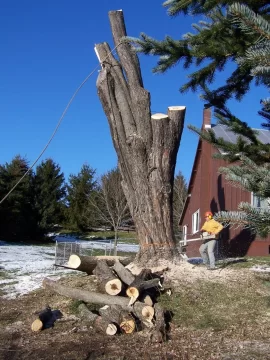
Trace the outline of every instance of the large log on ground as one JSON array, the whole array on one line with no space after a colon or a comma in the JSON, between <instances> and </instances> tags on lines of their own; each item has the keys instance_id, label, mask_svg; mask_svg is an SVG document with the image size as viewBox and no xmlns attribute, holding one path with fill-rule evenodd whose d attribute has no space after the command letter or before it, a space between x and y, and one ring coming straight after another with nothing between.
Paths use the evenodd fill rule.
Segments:
<instances>
[{"instance_id":1,"label":"large log on ground","mask_svg":"<svg viewBox=\"0 0 270 360\"><path fill-rule=\"evenodd\" d=\"M128 285L132 284L135 280L135 276L126 268L124 266L119 260L116 260L114 265L113 268L113 269L121 280L127 285Z\"/></svg>"},{"instance_id":2,"label":"large log on ground","mask_svg":"<svg viewBox=\"0 0 270 360\"><path fill-rule=\"evenodd\" d=\"M122 283L120 279L116 276L112 270L107 264L105 260L99 260L96 267L93 272L96 276L98 280L98 287L100 292L105 292L109 294L114 296L119 294L122 290Z\"/></svg>"},{"instance_id":3,"label":"large log on ground","mask_svg":"<svg viewBox=\"0 0 270 360\"><path fill-rule=\"evenodd\" d=\"M80 271L85 272L89 275L92 275L95 268L97 264L98 260L104 260L107 262L108 266L113 266L116 260L117 260L122 264L125 266L131 263L134 259L134 257L130 257L108 256L84 256L75 254L71 254L69 259L67 267L71 269L77 270Z\"/></svg>"},{"instance_id":4,"label":"large log on ground","mask_svg":"<svg viewBox=\"0 0 270 360\"><path fill-rule=\"evenodd\" d=\"M76 288L71 288L61 285L57 282L51 279L45 278L42 283L43 287L53 291L57 293L66 297L69 297L73 299L81 300L88 303L93 303L97 304L110 305L116 304L124 307L128 307L129 299L124 297L118 296L110 296L110 295L87 291Z\"/></svg>"},{"instance_id":5,"label":"large log on ground","mask_svg":"<svg viewBox=\"0 0 270 360\"><path fill-rule=\"evenodd\" d=\"M55 292L63 296L68 297L74 299L83 301L87 303L101 304L104 305L119 305L126 309L130 309L129 304L129 298L124 297L120 296L110 296L110 295L87 291L76 288L72 288L61 285L56 281L52 280L48 278L44 278L43 283L42 282L43 287L47 289Z\"/></svg>"}]
</instances>

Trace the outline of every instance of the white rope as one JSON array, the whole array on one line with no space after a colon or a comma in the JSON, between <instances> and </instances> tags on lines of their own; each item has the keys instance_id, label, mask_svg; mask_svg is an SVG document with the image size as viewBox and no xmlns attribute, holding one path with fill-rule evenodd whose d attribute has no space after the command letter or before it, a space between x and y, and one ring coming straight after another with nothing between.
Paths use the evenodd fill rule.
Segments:
<instances>
[{"instance_id":1,"label":"white rope","mask_svg":"<svg viewBox=\"0 0 270 360\"><path fill-rule=\"evenodd\" d=\"M0 204L10 195L26 176L32 169L39 160L46 150L53 139L59 127L71 104L75 98L77 94L83 86L89 79L100 66L107 58L111 54L116 50L121 43L120 41L113 49L112 49L100 63L100 64L95 67L88 76L87 76L76 90L69 101L58 122L54 131L46 145L43 149L38 157L24 174L18 181L11 189L2 199L0 202Z\"/></svg>"}]
</instances>

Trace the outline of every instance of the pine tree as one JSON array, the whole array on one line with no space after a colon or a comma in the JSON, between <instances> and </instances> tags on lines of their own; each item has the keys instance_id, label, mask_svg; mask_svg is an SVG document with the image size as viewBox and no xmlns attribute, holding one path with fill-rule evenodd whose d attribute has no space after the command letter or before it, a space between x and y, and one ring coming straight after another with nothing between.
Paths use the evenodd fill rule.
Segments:
<instances>
[{"instance_id":1,"label":"pine tree","mask_svg":"<svg viewBox=\"0 0 270 360\"><path fill-rule=\"evenodd\" d=\"M0 206L0 234L3 239L10 240L21 240L34 239L37 232L37 225L34 207L33 174L31 170L15 189ZM18 155L13 158L11 162L0 166L0 187L1 199L7 194L29 169L29 166L27 160Z\"/></svg>"},{"instance_id":2,"label":"pine tree","mask_svg":"<svg viewBox=\"0 0 270 360\"><path fill-rule=\"evenodd\" d=\"M54 224L58 224L63 221L64 205L63 201L65 200L66 190L64 182L64 175L61 171L60 166L55 163L52 159L47 159L40 164L36 169L36 174L34 179L35 191L35 204L38 215L39 228L42 233L45 233L52 229Z\"/></svg>"},{"instance_id":3,"label":"pine tree","mask_svg":"<svg viewBox=\"0 0 270 360\"><path fill-rule=\"evenodd\" d=\"M88 165L84 164L80 171L77 175L71 174L69 177L69 183L67 187L68 217L69 224L73 229L83 231L87 230L91 225L92 220L91 218L91 214L89 214L89 207L88 209L90 195L97 189L97 181L95 178L95 173L97 172Z\"/></svg>"}]
</instances>

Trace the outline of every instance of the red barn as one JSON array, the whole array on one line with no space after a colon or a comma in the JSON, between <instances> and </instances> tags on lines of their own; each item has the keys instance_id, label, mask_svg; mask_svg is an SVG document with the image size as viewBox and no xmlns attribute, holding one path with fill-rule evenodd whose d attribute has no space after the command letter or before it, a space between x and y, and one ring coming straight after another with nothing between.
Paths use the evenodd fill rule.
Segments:
<instances>
[{"instance_id":1,"label":"red barn","mask_svg":"<svg viewBox=\"0 0 270 360\"><path fill-rule=\"evenodd\" d=\"M198 145L188 188L188 196L186 200L179 224L182 229L183 238L181 244L185 246L188 257L200 256L199 251L201 240L193 240L199 237L199 232L204 220L204 213L209 210L213 213L220 211L232 211L237 210L238 204L243 201L251 203L256 207L261 207L266 205L261 200L251 193L231 185L225 180L223 175L219 174L218 169L229 165L226 161L219 159L213 159L212 155L218 151L210 144L199 139ZM230 228L228 227L223 230L217 245L217 252L220 257L227 256L265 256L270 254L270 236L265 239L260 238L253 235L247 230L240 228ZM202 128L206 130L210 128L214 131L217 137L221 137L232 142L236 141L236 135L228 130L225 125L211 125L211 109L204 109L203 118L203 124ZM260 140L265 143L270 143L270 130L258 129L258 136Z\"/></svg>"}]
</instances>

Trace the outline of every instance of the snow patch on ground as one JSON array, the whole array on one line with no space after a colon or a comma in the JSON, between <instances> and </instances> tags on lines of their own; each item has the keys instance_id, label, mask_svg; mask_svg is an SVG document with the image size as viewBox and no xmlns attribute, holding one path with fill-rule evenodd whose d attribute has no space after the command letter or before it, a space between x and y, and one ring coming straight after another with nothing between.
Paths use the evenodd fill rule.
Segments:
<instances>
[{"instance_id":1,"label":"snow patch on ground","mask_svg":"<svg viewBox=\"0 0 270 360\"><path fill-rule=\"evenodd\" d=\"M5 293L4 298L13 298L30 292L41 287L44 277L51 276L59 276L75 271L54 267L55 259L55 246L45 246L11 245L0 240L0 269L8 272L8 278L0 278L0 289ZM123 244L119 244L118 251L132 252L136 252L138 248L138 245ZM100 242L82 242L82 248L91 246L95 249L104 249L105 244ZM69 240L74 242L74 238Z\"/></svg>"}]
</instances>

